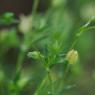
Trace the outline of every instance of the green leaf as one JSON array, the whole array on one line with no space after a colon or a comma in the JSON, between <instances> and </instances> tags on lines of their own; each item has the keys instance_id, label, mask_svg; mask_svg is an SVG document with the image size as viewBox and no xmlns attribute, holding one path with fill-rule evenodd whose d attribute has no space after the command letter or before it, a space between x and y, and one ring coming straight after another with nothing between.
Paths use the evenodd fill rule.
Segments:
<instances>
[{"instance_id":1,"label":"green leaf","mask_svg":"<svg viewBox=\"0 0 95 95\"><path fill-rule=\"evenodd\" d=\"M0 16L0 24L3 25L9 25L16 22L15 18L14 17L14 13L10 12L7 12L3 14Z\"/></svg>"}]
</instances>

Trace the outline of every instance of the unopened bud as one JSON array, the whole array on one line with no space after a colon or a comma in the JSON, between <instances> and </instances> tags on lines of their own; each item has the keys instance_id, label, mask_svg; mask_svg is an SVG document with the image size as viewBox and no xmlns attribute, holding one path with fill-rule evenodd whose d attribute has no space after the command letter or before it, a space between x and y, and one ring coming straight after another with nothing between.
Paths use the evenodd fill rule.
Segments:
<instances>
[{"instance_id":1,"label":"unopened bud","mask_svg":"<svg viewBox=\"0 0 95 95\"><path fill-rule=\"evenodd\" d=\"M69 63L69 64L73 64L77 62L78 58L78 52L77 51L73 49L74 50L70 50L67 54L66 59Z\"/></svg>"},{"instance_id":2,"label":"unopened bud","mask_svg":"<svg viewBox=\"0 0 95 95\"><path fill-rule=\"evenodd\" d=\"M32 18L29 16L27 16L21 15L20 18L19 28L20 32L25 33L29 32L31 30L32 26Z\"/></svg>"},{"instance_id":3,"label":"unopened bud","mask_svg":"<svg viewBox=\"0 0 95 95\"><path fill-rule=\"evenodd\" d=\"M45 57L38 51L32 51L34 52L29 52L28 55L28 57L35 59L39 59Z\"/></svg>"}]
</instances>

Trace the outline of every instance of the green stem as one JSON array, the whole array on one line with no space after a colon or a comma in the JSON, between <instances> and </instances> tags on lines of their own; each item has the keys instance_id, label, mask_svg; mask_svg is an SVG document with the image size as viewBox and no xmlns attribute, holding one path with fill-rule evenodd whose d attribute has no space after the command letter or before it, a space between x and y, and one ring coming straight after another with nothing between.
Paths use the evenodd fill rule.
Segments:
<instances>
[{"instance_id":1,"label":"green stem","mask_svg":"<svg viewBox=\"0 0 95 95\"><path fill-rule=\"evenodd\" d=\"M39 0L34 0L33 8L32 11L32 15L34 15L37 9L39 2Z\"/></svg>"},{"instance_id":2,"label":"green stem","mask_svg":"<svg viewBox=\"0 0 95 95\"><path fill-rule=\"evenodd\" d=\"M22 66L25 55L25 51L23 51L21 50L19 54L17 64L16 69L17 67L16 72L16 74L20 73L21 71Z\"/></svg>"},{"instance_id":3,"label":"green stem","mask_svg":"<svg viewBox=\"0 0 95 95\"><path fill-rule=\"evenodd\" d=\"M41 83L38 87L38 88L34 94L35 95L40 95L40 93L42 90L42 89L44 86L48 77L46 76L45 76Z\"/></svg>"},{"instance_id":4,"label":"green stem","mask_svg":"<svg viewBox=\"0 0 95 95\"><path fill-rule=\"evenodd\" d=\"M74 48L75 44L76 45L79 38L84 32L90 30L95 29L95 26L91 26L89 27L84 27L80 28L78 33L76 35L74 39L73 44L72 44L70 49Z\"/></svg>"},{"instance_id":5,"label":"green stem","mask_svg":"<svg viewBox=\"0 0 95 95\"><path fill-rule=\"evenodd\" d=\"M49 70L46 76L45 76L41 83L38 87L38 88L34 94L35 95L40 95L40 93L41 93L44 86L46 82L46 80L49 80L50 85L49 83L50 89L49 94L52 95L54 95L54 89L52 79L50 73L50 72Z\"/></svg>"},{"instance_id":6,"label":"green stem","mask_svg":"<svg viewBox=\"0 0 95 95\"><path fill-rule=\"evenodd\" d=\"M25 55L25 51L23 51L21 50L18 57L16 68L16 74L15 74L13 82L14 82L14 85L17 84L18 79L19 80L21 73L22 66L24 59ZM14 91L15 92L10 91L10 95L19 95L19 91L18 90Z\"/></svg>"},{"instance_id":7,"label":"green stem","mask_svg":"<svg viewBox=\"0 0 95 95\"><path fill-rule=\"evenodd\" d=\"M28 34L27 35L24 35L24 38L22 43L22 46L20 46L20 51L19 51L18 59L17 59L17 64L16 64L16 76L15 76L15 79L17 77L18 78L21 73L22 66L25 56L27 49L29 49L27 48L29 46L27 45L26 40L29 38L27 36L28 36ZM23 48L23 46L26 46ZM26 48L27 48L27 49Z\"/></svg>"},{"instance_id":8,"label":"green stem","mask_svg":"<svg viewBox=\"0 0 95 95\"><path fill-rule=\"evenodd\" d=\"M79 28L78 32L75 37L74 41L71 47L71 49L75 46L77 42L79 37L81 36L83 32L93 29L95 29L95 26L89 26L92 21L95 20L95 16L93 16L86 24Z\"/></svg>"},{"instance_id":9,"label":"green stem","mask_svg":"<svg viewBox=\"0 0 95 95\"><path fill-rule=\"evenodd\" d=\"M60 85L58 89L58 95L63 95L63 92L65 84L67 80L68 75L70 68L70 64L69 63L64 73L64 75L62 79L61 77L60 84Z\"/></svg>"},{"instance_id":10,"label":"green stem","mask_svg":"<svg viewBox=\"0 0 95 95\"><path fill-rule=\"evenodd\" d=\"M50 94L50 95L54 95L54 90L52 78L50 73L50 69L48 72L48 77L50 85L50 92L49 90Z\"/></svg>"}]
</instances>

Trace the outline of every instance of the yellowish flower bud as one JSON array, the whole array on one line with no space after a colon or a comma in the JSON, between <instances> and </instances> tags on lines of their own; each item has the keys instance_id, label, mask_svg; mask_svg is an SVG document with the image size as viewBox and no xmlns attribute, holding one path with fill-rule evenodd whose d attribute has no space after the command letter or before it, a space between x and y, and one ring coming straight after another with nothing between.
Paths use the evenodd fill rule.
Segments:
<instances>
[{"instance_id":1,"label":"yellowish flower bud","mask_svg":"<svg viewBox=\"0 0 95 95\"><path fill-rule=\"evenodd\" d=\"M69 64L73 64L77 62L78 58L78 52L75 50L73 49L71 50L67 53L66 60L68 60Z\"/></svg>"},{"instance_id":2,"label":"yellowish flower bud","mask_svg":"<svg viewBox=\"0 0 95 95\"><path fill-rule=\"evenodd\" d=\"M32 26L32 18L29 16L27 16L21 15L20 18L19 28L20 32L25 33L29 32L31 30Z\"/></svg>"}]
</instances>

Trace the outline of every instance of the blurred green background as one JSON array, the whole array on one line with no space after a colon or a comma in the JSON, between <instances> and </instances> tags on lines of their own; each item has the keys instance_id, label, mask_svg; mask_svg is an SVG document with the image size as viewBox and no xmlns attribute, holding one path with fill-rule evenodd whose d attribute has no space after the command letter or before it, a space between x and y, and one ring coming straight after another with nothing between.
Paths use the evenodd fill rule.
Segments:
<instances>
[{"instance_id":1,"label":"blurred green background","mask_svg":"<svg viewBox=\"0 0 95 95\"><path fill-rule=\"evenodd\" d=\"M34 25L34 30L37 31L41 31L41 27L42 29L46 24L46 27L51 27L52 23L53 25L52 30L57 31L66 31L65 37L65 41L64 52L68 52L67 51L71 44L73 40L74 36L77 31L78 28L86 23L93 16L95 16L95 0L53 0L55 2L51 2L52 0L38 0L40 1L37 10L37 16L35 16L34 20L35 21L31 24ZM72 67L72 75L69 80L67 84L72 84L76 85L76 86L70 89L66 89L64 92L64 95L91 95L95 95L95 45L95 30L90 30L86 32L80 37L76 47L77 50L78 48L79 56L79 63ZM9 80L13 78L15 70L17 60L19 52L19 49L22 44L24 34L18 29L18 23L14 23L6 24L5 25L6 21L2 21L2 17L0 20L0 95L7 95L7 88L2 86L2 84ZM38 84L39 84L43 77L45 73L43 67L38 63L28 58L26 54L23 63L22 73L22 77L26 77L29 75L34 76L30 83L26 87L22 88L25 90L22 90L20 95L33 95L34 92ZM27 0L29 1L23 0L1 0L0 3L0 15L4 14L6 12L10 12L14 13L14 17L18 22L19 20L19 16L23 14L32 16L31 11L32 13L33 2L35 1L31 0ZM34 49L37 48L42 51L43 51L43 46L45 42L43 41L37 42L39 43L34 43L34 46L30 46L30 47L28 51L36 50ZM59 64L59 67L55 67L53 72L55 77L57 77L57 70L59 73L61 67ZM92 24L91 25L95 26L95 21L94 21L90 23ZM38 38L42 35L34 35ZM14 21L8 19L7 23L8 22ZM35 30L35 27L38 27L38 30ZM48 28L44 31L50 31ZM4 76L7 80L5 82ZM54 30L55 26L57 28ZM28 41L32 40L30 38ZM53 24L52 20L54 20ZM3 73L5 73L5 76L4 75ZM25 48L24 45L23 48ZM47 22L48 24L45 23ZM63 94L59 94L62 95L63 95Z\"/></svg>"}]
</instances>

